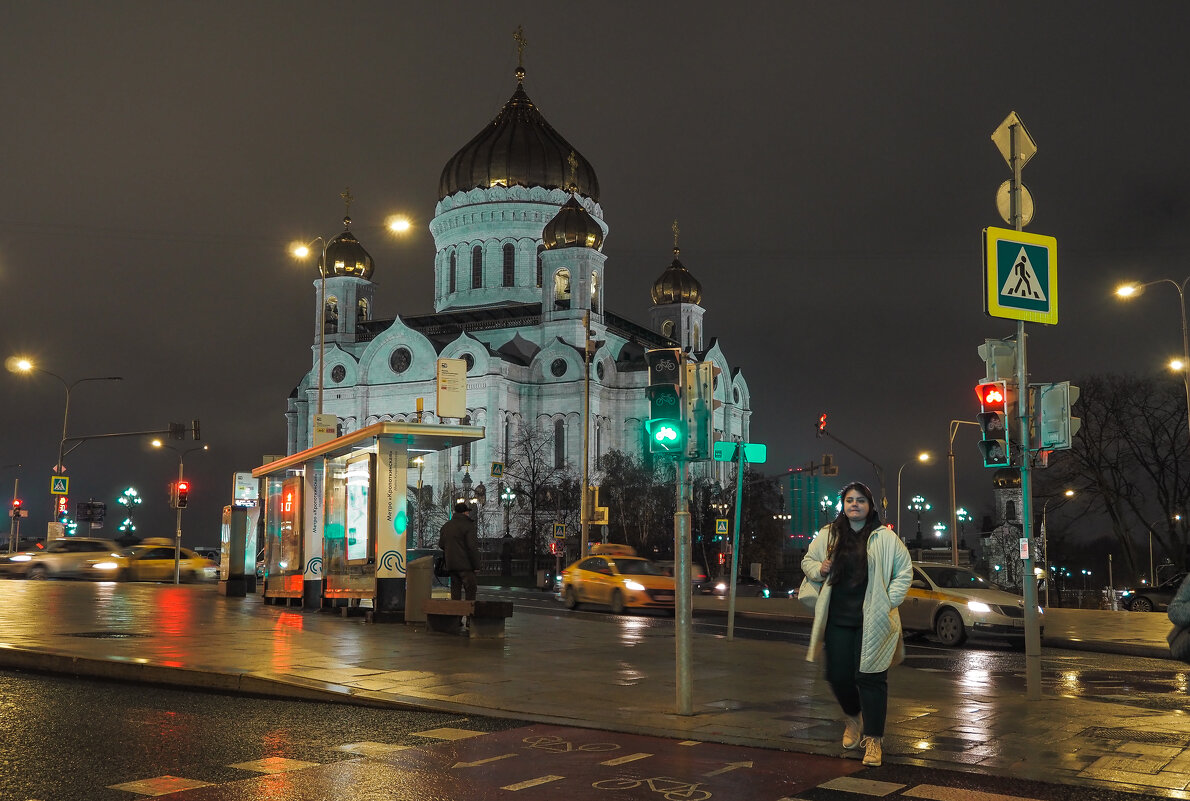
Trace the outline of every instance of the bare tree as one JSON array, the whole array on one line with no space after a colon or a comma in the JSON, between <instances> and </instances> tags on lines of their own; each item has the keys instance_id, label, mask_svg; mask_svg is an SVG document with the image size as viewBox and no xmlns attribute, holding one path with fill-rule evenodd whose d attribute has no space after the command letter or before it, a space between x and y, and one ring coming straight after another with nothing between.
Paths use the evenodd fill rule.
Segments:
<instances>
[{"instance_id":1,"label":"bare tree","mask_svg":"<svg viewBox=\"0 0 1190 801\"><path fill-rule=\"evenodd\" d=\"M1051 469L1039 471L1037 495L1056 494L1066 485L1077 491L1075 506L1086 515L1105 515L1133 573L1139 573L1136 545L1148 532L1177 565L1185 567L1187 555L1189 511L1184 504L1190 495L1190 451L1183 384L1164 378L1097 375L1080 380L1081 395L1073 413L1082 418L1082 427L1071 449L1051 457Z\"/></svg>"},{"instance_id":2,"label":"bare tree","mask_svg":"<svg viewBox=\"0 0 1190 801\"><path fill-rule=\"evenodd\" d=\"M602 480L600 501L609 507L609 540L630 545L643 555L672 552L673 543L674 487L675 475L672 464L659 460L652 462L621 451L612 451L601 457Z\"/></svg>"},{"instance_id":3,"label":"bare tree","mask_svg":"<svg viewBox=\"0 0 1190 801\"><path fill-rule=\"evenodd\" d=\"M565 471L556 467L554 463L554 436L528 423L518 427L509 445L509 453L505 454L506 463L505 474L517 481L524 492L529 509L529 526L525 534L528 543L531 574L536 574L538 563L538 553L544 541L542 526L538 522L553 499L553 489Z\"/></svg>"}]
</instances>

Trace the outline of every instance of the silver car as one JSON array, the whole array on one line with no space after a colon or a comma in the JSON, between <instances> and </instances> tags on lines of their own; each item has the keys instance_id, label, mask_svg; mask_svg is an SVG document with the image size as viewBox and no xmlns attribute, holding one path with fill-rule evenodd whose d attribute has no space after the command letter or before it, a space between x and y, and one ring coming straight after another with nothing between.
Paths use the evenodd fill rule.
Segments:
<instances>
[{"instance_id":1,"label":"silver car","mask_svg":"<svg viewBox=\"0 0 1190 801\"><path fill-rule=\"evenodd\" d=\"M51 541L44 550L28 551L8 557L9 575L25 577L31 579L66 578L99 579L115 580L127 563L114 541L99 538L65 537Z\"/></svg>"},{"instance_id":2,"label":"silver car","mask_svg":"<svg viewBox=\"0 0 1190 801\"><path fill-rule=\"evenodd\" d=\"M903 629L907 632L925 632L934 634L944 646L959 646L970 636L1002 639L1024 644L1024 610L1022 597L1000 590L988 580L967 568L943 564L914 562L912 583L906 599L899 608Z\"/></svg>"}]
</instances>

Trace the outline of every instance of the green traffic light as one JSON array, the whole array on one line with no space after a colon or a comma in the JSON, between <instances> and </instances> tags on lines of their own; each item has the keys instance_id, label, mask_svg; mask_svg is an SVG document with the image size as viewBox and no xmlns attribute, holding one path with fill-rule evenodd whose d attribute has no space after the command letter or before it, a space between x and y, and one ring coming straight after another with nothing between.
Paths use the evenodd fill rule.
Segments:
<instances>
[{"instance_id":1,"label":"green traffic light","mask_svg":"<svg viewBox=\"0 0 1190 801\"><path fill-rule=\"evenodd\" d=\"M678 433L673 426L664 425L656 429L654 433L654 439L662 443L675 443L678 439Z\"/></svg>"}]
</instances>

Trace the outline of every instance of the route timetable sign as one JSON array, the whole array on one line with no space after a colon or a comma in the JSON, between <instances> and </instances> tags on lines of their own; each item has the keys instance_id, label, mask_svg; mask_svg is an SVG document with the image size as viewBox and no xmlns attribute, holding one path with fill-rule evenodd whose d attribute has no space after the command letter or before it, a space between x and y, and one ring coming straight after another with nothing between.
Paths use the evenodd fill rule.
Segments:
<instances>
[{"instance_id":1,"label":"route timetable sign","mask_svg":"<svg viewBox=\"0 0 1190 801\"><path fill-rule=\"evenodd\" d=\"M984 230L985 286L984 297L985 311L989 316L1052 325L1058 323L1057 280L1057 243L1054 237L1000 228L990 227Z\"/></svg>"}]
</instances>

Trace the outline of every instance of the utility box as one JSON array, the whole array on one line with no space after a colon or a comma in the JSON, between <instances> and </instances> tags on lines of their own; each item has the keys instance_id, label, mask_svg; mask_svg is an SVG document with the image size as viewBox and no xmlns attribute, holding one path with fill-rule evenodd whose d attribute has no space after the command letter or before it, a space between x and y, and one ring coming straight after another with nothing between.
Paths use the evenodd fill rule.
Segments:
<instances>
[{"instance_id":1,"label":"utility box","mask_svg":"<svg viewBox=\"0 0 1190 801\"><path fill-rule=\"evenodd\" d=\"M434 556L430 555L415 559L407 563L406 592L404 619L406 623L426 623L425 603L431 596L432 592Z\"/></svg>"}]
</instances>

